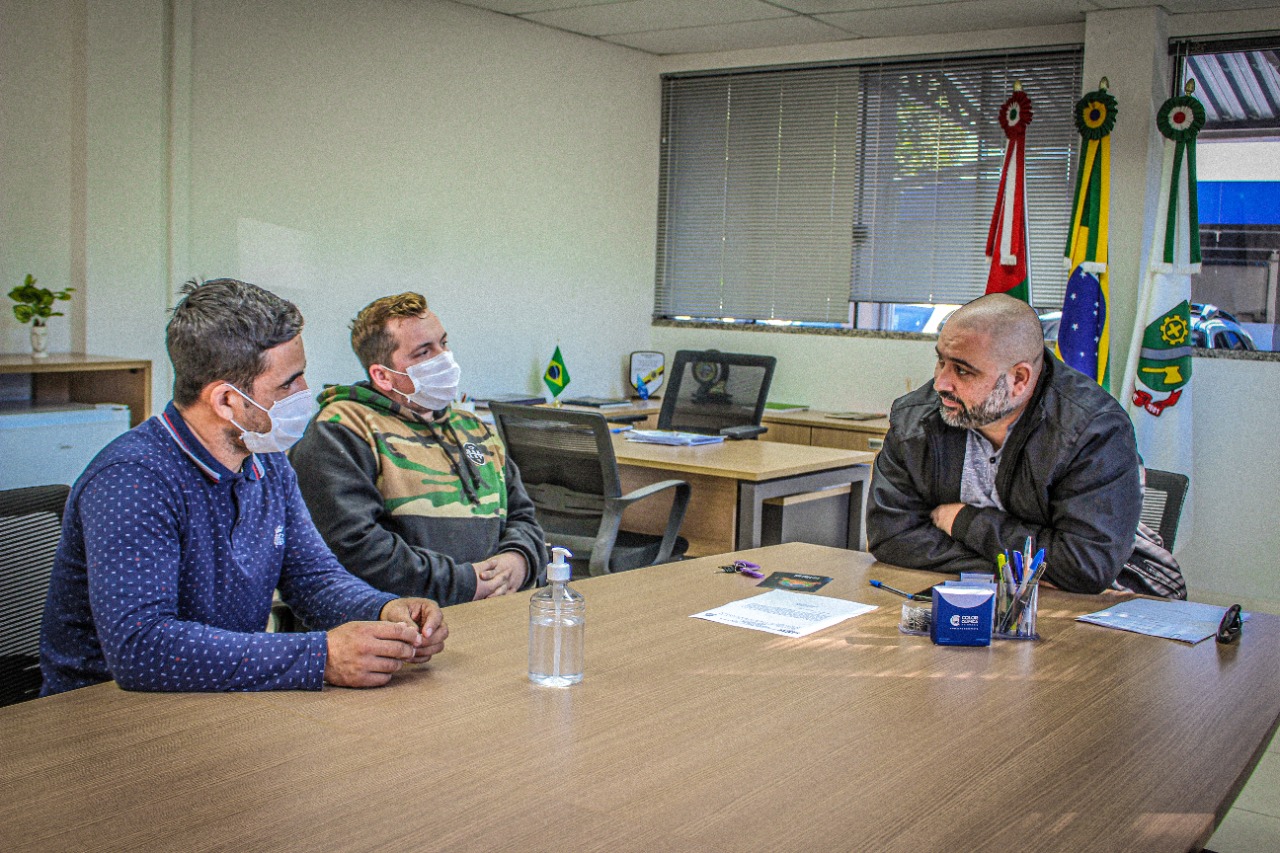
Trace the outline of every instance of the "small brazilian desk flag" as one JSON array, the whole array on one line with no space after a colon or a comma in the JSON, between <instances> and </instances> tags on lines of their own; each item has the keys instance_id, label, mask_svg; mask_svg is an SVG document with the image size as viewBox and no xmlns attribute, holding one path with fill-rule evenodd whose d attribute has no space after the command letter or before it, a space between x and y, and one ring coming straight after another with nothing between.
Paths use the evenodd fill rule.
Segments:
<instances>
[{"instance_id":1,"label":"small brazilian desk flag","mask_svg":"<svg viewBox=\"0 0 1280 853\"><path fill-rule=\"evenodd\" d=\"M1164 139L1161 183L1156 212L1156 223L1147 270L1139 297L1133 339L1126 368L1123 401L1127 402L1142 457L1147 467L1190 474L1192 427L1189 393L1193 359L1190 321L1191 275L1199 272L1201 264L1197 205L1196 136L1207 118L1202 104L1189 94L1168 99L1157 113L1157 126Z\"/></svg>"},{"instance_id":2,"label":"small brazilian desk flag","mask_svg":"<svg viewBox=\"0 0 1280 853\"><path fill-rule=\"evenodd\" d=\"M557 398L564 390L571 380L559 348L557 346L543 378L553 398Z\"/></svg>"},{"instance_id":3,"label":"small brazilian desk flag","mask_svg":"<svg viewBox=\"0 0 1280 853\"><path fill-rule=\"evenodd\" d=\"M1031 101L1016 83L1015 90L1000 109L999 122L1008 140L997 195L997 199L989 230L985 253L991 264L985 293L1005 293L1030 304L1030 274L1027 253L1028 248L1025 185L1025 170L1026 130L1032 119Z\"/></svg>"},{"instance_id":4,"label":"small brazilian desk flag","mask_svg":"<svg viewBox=\"0 0 1280 853\"><path fill-rule=\"evenodd\" d=\"M1116 120L1117 102L1107 91L1105 77L1100 89L1085 95L1076 105L1076 125L1084 143L1076 185L1070 231L1065 251L1066 266L1071 272L1065 294L1057 343L1057 354L1064 362L1088 376L1109 390L1110 311L1109 307L1108 247L1110 133Z\"/></svg>"}]
</instances>

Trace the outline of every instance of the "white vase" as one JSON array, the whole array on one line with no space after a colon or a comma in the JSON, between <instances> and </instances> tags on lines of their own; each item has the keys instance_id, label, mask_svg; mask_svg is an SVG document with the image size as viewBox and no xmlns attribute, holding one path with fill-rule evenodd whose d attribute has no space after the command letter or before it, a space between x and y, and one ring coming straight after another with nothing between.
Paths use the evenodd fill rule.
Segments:
<instances>
[{"instance_id":1,"label":"white vase","mask_svg":"<svg viewBox=\"0 0 1280 853\"><path fill-rule=\"evenodd\" d=\"M47 325L39 324L33 324L30 331L30 339L32 351L32 357L37 358L48 358L47 344L48 330Z\"/></svg>"}]
</instances>

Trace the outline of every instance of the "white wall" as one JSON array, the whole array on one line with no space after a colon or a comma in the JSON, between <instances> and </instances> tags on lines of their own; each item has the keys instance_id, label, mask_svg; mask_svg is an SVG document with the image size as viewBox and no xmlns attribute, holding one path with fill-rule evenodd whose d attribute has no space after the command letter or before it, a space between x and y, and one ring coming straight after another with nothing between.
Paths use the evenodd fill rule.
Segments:
<instances>
[{"instance_id":1,"label":"white wall","mask_svg":"<svg viewBox=\"0 0 1280 853\"><path fill-rule=\"evenodd\" d=\"M446 2L195 2L192 61L189 242L192 274L245 276L296 302L304 313L311 383L353 380L359 372L345 330L358 309L377 296L413 289L424 293L445 324L463 371L463 389L473 393L534 390L557 342L567 360L573 393L620 393L625 353L648 346L652 294L660 88L652 63L642 54Z\"/></svg>"},{"instance_id":2,"label":"white wall","mask_svg":"<svg viewBox=\"0 0 1280 853\"><path fill-rule=\"evenodd\" d=\"M0 0L0 293L6 294L29 273L36 276L39 285L55 290L81 284L72 278L72 170L73 124L71 70L74 65L74 34L70 21L75 3L68 0L50 0L46 3ZM0 352L30 352L27 327L16 323L9 300L5 299L0 316ZM49 347L55 351L67 351L71 344L71 319L54 317L50 322Z\"/></svg>"},{"instance_id":3,"label":"white wall","mask_svg":"<svg viewBox=\"0 0 1280 853\"><path fill-rule=\"evenodd\" d=\"M245 277L297 302L305 315L311 384L358 379L346 326L359 308L378 296L410 289L423 291L446 323L470 393L534 390L556 343L560 344L577 393L619 393L626 353L648 348L656 214L660 84L651 56L451 3L401 0L114 0L110 2L1 0L0 191L4 191L0 275L15 284L29 270L50 286L77 286L72 318L54 326L52 349L151 358L157 363L155 406L168 399L170 378L163 348L163 326L177 286L189 277ZM3 351L26 352L25 330L9 317L0 328Z\"/></svg>"}]
</instances>

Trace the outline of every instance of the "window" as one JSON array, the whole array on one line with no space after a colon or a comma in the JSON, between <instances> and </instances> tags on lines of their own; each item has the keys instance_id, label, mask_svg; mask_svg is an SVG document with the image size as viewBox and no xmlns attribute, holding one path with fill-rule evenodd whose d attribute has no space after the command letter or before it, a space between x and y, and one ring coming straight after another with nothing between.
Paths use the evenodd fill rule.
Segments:
<instances>
[{"instance_id":1,"label":"window","mask_svg":"<svg viewBox=\"0 0 1280 853\"><path fill-rule=\"evenodd\" d=\"M1071 51L665 78L655 316L747 322L926 328L937 304L959 304L984 292L988 265L983 255L1006 142L995 115L1019 79L1036 111L1028 136L1027 170L1034 300L1040 307L1060 307L1066 276L1061 259L1070 214L1072 161L1078 142L1071 111L1080 91L1081 53Z\"/></svg>"},{"instance_id":2,"label":"window","mask_svg":"<svg viewBox=\"0 0 1280 853\"><path fill-rule=\"evenodd\" d=\"M1205 305L1201 324L1228 323L1233 327L1197 336L1199 347L1280 350L1274 331L1280 320L1280 157L1280 36L1242 41L1175 44L1175 91L1181 93L1185 80L1195 81L1195 95L1205 107L1206 122L1197 139L1197 188L1202 260L1201 273L1192 278L1192 301Z\"/></svg>"}]
</instances>

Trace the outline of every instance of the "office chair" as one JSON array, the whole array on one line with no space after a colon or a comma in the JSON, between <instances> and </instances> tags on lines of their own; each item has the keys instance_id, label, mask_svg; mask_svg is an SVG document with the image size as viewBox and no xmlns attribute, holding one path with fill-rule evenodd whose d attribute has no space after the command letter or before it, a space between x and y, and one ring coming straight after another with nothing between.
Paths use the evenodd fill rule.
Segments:
<instances>
[{"instance_id":1,"label":"office chair","mask_svg":"<svg viewBox=\"0 0 1280 853\"><path fill-rule=\"evenodd\" d=\"M1145 483L1140 520L1159 534L1166 550L1172 552L1189 481L1185 475L1153 469L1145 469Z\"/></svg>"},{"instance_id":2,"label":"office chair","mask_svg":"<svg viewBox=\"0 0 1280 853\"><path fill-rule=\"evenodd\" d=\"M724 435L733 438L753 438L767 431L761 421L776 361L775 357L721 352L713 350L701 351L680 350L676 354L658 420L658 429Z\"/></svg>"},{"instance_id":3,"label":"office chair","mask_svg":"<svg viewBox=\"0 0 1280 853\"><path fill-rule=\"evenodd\" d=\"M623 495L608 422L601 414L552 408L490 403L497 428L511 458L518 466L526 489L535 505L538 519L551 545L566 547L572 552L575 573L581 575L583 566L592 577L666 562L682 557L689 543L677 535L690 499L690 486L682 480L666 480ZM624 509L670 488L675 490L665 532L660 536L620 530Z\"/></svg>"},{"instance_id":4,"label":"office chair","mask_svg":"<svg viewBox=\"0 0 1280 853\"><path fill-rule=\"evenodd\" d=\"M64 484L0 490L0 707L38 697L42 681L39 666L39 640L41 620L51 572L60 537L63 511L70 489Z\"/></svg>"}]
</instances>

